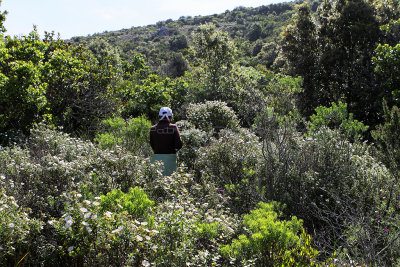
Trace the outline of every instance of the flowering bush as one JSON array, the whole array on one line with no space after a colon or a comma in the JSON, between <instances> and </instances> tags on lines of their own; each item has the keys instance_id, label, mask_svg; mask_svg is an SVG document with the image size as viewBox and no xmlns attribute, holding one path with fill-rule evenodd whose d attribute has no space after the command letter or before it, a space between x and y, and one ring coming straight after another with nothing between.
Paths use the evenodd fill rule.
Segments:
<instances>
[{"instance_id":1,"label":"flowering bush","mask_svg":"<svg viewBox=\"0 0 400 267\"><path fill-rule=\"evenodd\" d=\"M187 121L178 121L177 126L179 127L182 140L184 145L178 152L178 162L184 164L191 169L193 169L196 158L196 152L203 146L207 143L210 138L210 133L195 128L192 124Z\"/></svg>"},{"instance_id":2,"label":"flowering bush","mask_svg":"<svg viewBox=\"0 0 400 267\"><path fill-rule=\"evenodd\" d=\"M156 174L156 170L149 165L148 159L135 156L117 148L113 150L103 150L91 143L74 138L43 125L41 125L33 130L26 148L17 147L0 150L0 173L4 174L6 182L10 184L5 188L8 195L15 197L21 205L31 208L34 216L44 213L54 216L59 216L63 210L63 201L60 197L64 192L76 191L83 187L96 194L105 194L118 187L125 192L131 187L144 185L146 179L150 179Z\"/></svg>"},{"instance_id":3,"label":"flowering bush","mask_svg":"<svg viewBox=\"0 0 400 267\"><path fill-rule=\"evenodd\" d=\"M140 189L136 188L125 194L115 190L106 196L96 197L92 200L83 199L82 195L77 193L66 196L66 202L68 207L65 214L61 218L48 221L48 224L52 226L55 233L57 244L55 248L65 263L73 265L91 265L114 266L131 265L138 266L150 260L157 247L151 241L159 232L153 229L154 223L152 218L145 216L145 209L140 211L131 208L136 205L144 207L152 203ZM109 205L114 202L115 206Z\"/></svg>"},{"instance_id":4,"label":"flowering bush","mask_svg":"<svg viewBox=\"0 0 400 267\"><path fill-rule=\"evenodd\" d=\"M170 176L163 176L153 183L153 192L157 192L158 200L159 204L156 209L155 218L157 229L160 233L157 237L157 242L158 248L155 261L155 265L168 266L202 266L220 266L222 259L218 248L218 244L225 243L232 239L238 226L238 219L225 209L226 200L211 183L202 185L196 183L192 174L184 173L184 169L179 169L178 172Z\"/></svg>"},{"instance_id":5,"label":"flowering bush","mask_svg":"<svg viewBox=\"0 0 400 267\"><path fill-rule=\"evenodd\" d=\"M2 188L0 188L0 264L3 266L15 266L20 261L21 261L31 252L30 247L36 243L43 223L39 220L32 218L28 215L29 210L19 206L15 200L15 198L11 196L7 196ZM4 177L0 175L0 179L4 180Z\"/></svg>"},{"instance_id":6,"label":"flowering bush","mask_svg":"<svg viewBox=\"0 0 400 267\"><path fill-rule=\"evenodd\" d=\"M190 122L194 124L196 128L209 132L209 131L213 131L217 133L222 129L228 128L229 129L236 129L239 124L237 117L234 111L226 105L226 103L218 101L206 101L205 103L199 104L190 104L187 111L187 118Z\"/></svg>"},{"instance_id":7,"label":"flowering bush","mask_svg":"<svg viewBox=\"0 0 400 267\"><path fill-rule=\"evenodd\" d=\"M242 213L247 211L252 207L260 200L262 188L260 186L260 181L256 175L256 171L260 167L261 147L257 137L252 133L245 129L241 129L237 132L233 132L229 130L222 130L219 135L219 139L213 138L210 142L210 144L201 148L197 152L197 159L195 164L195 168L199 175L207 181L212 181L220 187L225 189L227 194L231 197L231 208L236 212Z\"/></svg>"}]
</instances>

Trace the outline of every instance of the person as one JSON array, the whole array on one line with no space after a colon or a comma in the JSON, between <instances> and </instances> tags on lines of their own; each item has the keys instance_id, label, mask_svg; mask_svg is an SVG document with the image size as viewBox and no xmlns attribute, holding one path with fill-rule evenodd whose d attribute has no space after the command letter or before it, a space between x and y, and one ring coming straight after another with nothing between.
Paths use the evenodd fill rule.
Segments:
<instances>
[{"instance_id":1,"label":"person","mask_svg":"<svg viewBox=\"0 0 400 267\"><path fill-rule=\"evenodd\" d=\"M162 161L164 165L163 175L166 176L172 174L177 168L176 157L176 153L182 146L182 142L178 127L174 124L171 123L172 117L173 117L172 110L168 107L162 107L159 112L159 122L151 127L150 132L150 144L152 149L154 153L151 158L151 163L154 163L156 161Z\"/></svg>"}]
</instances>

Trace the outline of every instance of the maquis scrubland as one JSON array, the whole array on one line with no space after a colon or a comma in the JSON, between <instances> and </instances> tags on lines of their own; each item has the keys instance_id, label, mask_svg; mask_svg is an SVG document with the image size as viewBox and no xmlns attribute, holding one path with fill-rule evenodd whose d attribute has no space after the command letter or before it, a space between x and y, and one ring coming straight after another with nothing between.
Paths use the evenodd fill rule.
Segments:
<instances>
[{"instance_id":1,"label":"maquis scrubland","mask_svg":"<svg viewBox=\"0 0 400 267\"><path fill-rule=\"evenodd\" d=\"M398 0L315 0L283 3L251 8L240 7L218 14L161 21L153 25L100 33L63 40L55 32L46 32L42 37L34 27L27 36L9 36L3 22L8 18L5 9L0 12L0 266L400 266L400 26L400 9ZM169 176L162 176L163 164L150 162L149 129L157 120L160 107L171 107L183 141L183 147L178 153L178 170Z\"/></svg>"}]
</instances>

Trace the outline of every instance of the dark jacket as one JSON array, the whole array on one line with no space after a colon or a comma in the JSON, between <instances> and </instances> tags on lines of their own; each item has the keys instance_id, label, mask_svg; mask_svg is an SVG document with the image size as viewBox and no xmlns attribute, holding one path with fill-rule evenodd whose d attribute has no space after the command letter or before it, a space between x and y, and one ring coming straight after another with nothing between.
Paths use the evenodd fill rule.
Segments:
<instances>
[{"instance_id":1,"label":"dark jacket","mask_svg":"<svg viewBox=\"0 0 400 267\"><path fill-rule=\"evenodd\" d=\"M151 127L150 134L150 144L155 154L176 154L177 150L179 150L182 146L182 142L179 131L177 126L165 120L162 120L157 124Z\"/></svg>"}]
</instances>

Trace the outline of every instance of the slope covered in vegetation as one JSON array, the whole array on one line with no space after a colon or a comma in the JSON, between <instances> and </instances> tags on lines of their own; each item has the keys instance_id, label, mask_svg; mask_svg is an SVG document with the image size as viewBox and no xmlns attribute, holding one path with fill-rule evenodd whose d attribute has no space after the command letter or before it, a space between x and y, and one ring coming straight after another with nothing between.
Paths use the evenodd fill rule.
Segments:
<instances>
[{"instance_id":1,"label":"slope covered in vegetation","mask_svg":"<svg viewBox=\"0 0 400 267\"><path fill-rule=\"evenodd\" d=\"M56 39L50 32L42 40L35 30L23 37L4 36L4 13L0 14L1 31L4 37L0 43L0 264L6 266L24 265L113 266L278 266L349 265L396 266L400 264L400 144L399 77L400 55L400 14L398 2L389 0L336 0L322 2L288 3L249 9L243 8L207 17L183 18L144 27L65 40ZM158 110L164 106L171 106L184 143L178 154L179 170L170 176L162 176L162 163L150 164L149 128L158 120Z\"/></svg>"}]
</instances>

